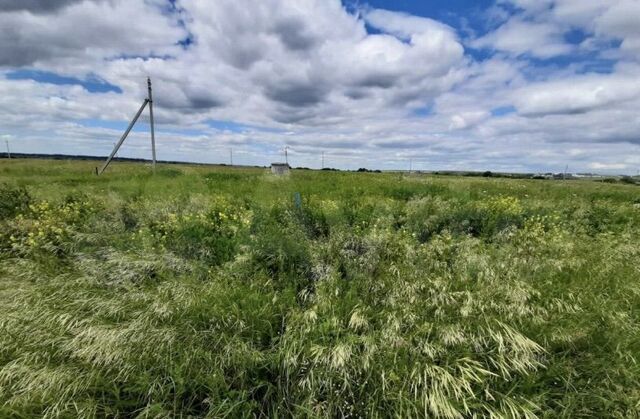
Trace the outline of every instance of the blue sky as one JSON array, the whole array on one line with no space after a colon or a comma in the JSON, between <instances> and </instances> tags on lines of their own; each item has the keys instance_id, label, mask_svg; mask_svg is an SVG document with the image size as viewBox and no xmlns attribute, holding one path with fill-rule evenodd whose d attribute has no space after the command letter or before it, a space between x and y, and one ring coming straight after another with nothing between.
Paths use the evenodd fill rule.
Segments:
<instances>
[{"instance_id":1,"label":"blue sky","mask_svg":"<svg viewBox=\"0 0 640 419\"><path fill-rule=\"evenodd\" d=\"M0 23L6 35L0 39L0 137L10 142L13 151L106 155L146 96L146 76L153 77L159 158L225 164L232 148L235 163L264 165L280 159L286 145L294 165L319 167L322 152L328 165L343 168L405 168L411 159L415 168L427 170L458 169L534 172L571 170L577 172L635 173L640 166L639 150L640 64L640 1L518 0L445 1L265 0L258 3L241 0L160 0L144 1L58 0L46 3L34 2L0 4ZM119 155L149 157L148 116L144 115ZM137 15L136 25L127 17Z\"/></svg>"},{"instance_id":2,"label":"blue sky","mask_svg":"<svg viewBox=\"0 0 640 419\"><path fill-rule=\"evenodd\" d=\"M5 74L6 79L11 80L32 80L41 83L59 85L76 85L81 86L89 92L94 93L113 92L122 93L122 90L117 86L111 84L93 75L87 77L82 79L57 74L54 72L26 68L28 69L18 69L10 71Z\"/></svg>"}]
</instances>

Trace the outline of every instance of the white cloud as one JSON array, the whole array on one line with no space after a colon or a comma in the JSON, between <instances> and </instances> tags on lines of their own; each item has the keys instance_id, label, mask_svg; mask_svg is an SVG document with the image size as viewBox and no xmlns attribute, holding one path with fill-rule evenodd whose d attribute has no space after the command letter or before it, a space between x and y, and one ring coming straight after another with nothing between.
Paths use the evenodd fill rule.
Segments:
<instances>
[{"instance_id":1,"label":"white cloud","mask_svg":"<svg viewBox=\"0 0 640 419\"><path fill-rule=\"evenodd\" d=\"M587 76L578 76L546 82L531 84L512 93L513 100L521 115L571 114L587 112L591 110L598 109L634 99L640 99L640 87L637 82L637 78L614 75L589 75Z\"/></svg>"},{"instance_id":2,"label":"white cloud","mask_svg":"<svg viewBox=\"0 0 640 419\"><path fill-rule=\"evenodd\" d=\"M468 128L475 125L488 118L491 114L487 111L480 110L478 111L470 111L454 114L450 119L449 130L460 130Z\"/></svg>"},{"instance_id":3,"label":"white cloud","mask_svg":"<svg viewBox=\"0 0 640 419\"><path fill-rule=\"evenodd\" d=\"M396 12L380 9L369 9L364 12L364 18L370 25L386 32L405 39L411 40L415 35L426 34L439 39L446 38L453 39L457 38L454 30L448 26L432 19L409 15L405 13Z\"/></svg>"},{"instance_id":4,"label":"white cloud","mask_svg":"<svg viewBox=\"0 0 640 419\"><path fill-rule=\"evenodd\" d=\"M73 64L86 72L94 70L97 62L105 58L124 54L131 55L167 54L176 52L175 43L186 35L185 31L179 27L176 20L160 12L152 2L128 1L69 1L67 6L59 10L51 10L44 6L36 11L42 13L34 13L34 2L27 2L27 9L4 11L0 8L0 25L3 29L3 35L0 39L0 66L17 66L46 65L56 68ZM49 2L37 2L38 6Z\"/></svg>"},{"instance_id":5,"label":"white cloud","mask_svg":"<svg viewBox=\"0 0 640 419\"><path fill-rule=\"evenodd\" d=\"M557 49L562 54L568 51L561 51L561 35L572 29L581 30L588 38L585 45L601 44L606 41L617 40L622 42L621 51L636 59L640 58L640 26L637 19L640 14L640 1L634 0L500 0L500 4L510 4L522 9L522 13L510 18L504 26L496 31L489 34L483 39L476 42L497 46L501 41L506 43L505 51L514 52L519 43L514 41L509 35L520 35L521 42L525 42L526 35L532 36L538 40L552 46L551 51ZM524 19L531 26L528 32L508 31L510 25L520 25ZM543 58L555 55L549 51L548 55L536 55ZM535 55L534 46L529 52ZM507 49L510 45L514 49Z\"/></svg>"},{"instance_id":6,"label":"white cloud","mask_svg":"<svg viewBox=\"0 0 640 419\"><path fill-rule=\"evenodd\" d=\"M572 46L566 43L563 38L563 32L561 28L554 24L550 23L538 23L525 21L517 18L514 18L509 20L504 24L494 31L471 42L470 45L475 48L488 48L509 53L515 55L529 54L535 57L542 58L549 58L569 53L573 50Z\"/></svg>"},{"instance_id":7,"label":"white cloud","mask_svg":"<svg viewBox=\"0 0 640 419\"><path fill-rule=\"evenodd\" d=\"M604 170L608 171L617 170L623 170L628 168L628 165L623 163L607 163L597 162L593 162L588 165L591 169L598 170Z\"/></svg>"},{"instance_id":8,"label":"white cloud","mask_svg":"<svg viewBox=\"0 0 640 419\"><path fill-rule=\"evenodd\" d=\"M417 169L560 170L568 163L576 169L593 169L594 162L609 165L601 170L631 170L640 163L633 156L640 139L638 68L635 42L640 38L632 19L638 14L635 1L517 0L515 15L500 1L493 9L501 24L478 39L467 41L470 46L496 51L482 61L465 54L456 29L432 19L365 7L350 15L338 0L266 0L252 3L245 0L179 0L173 9L165 1L85 0L58 0L47 4L31 1L5 4L0 0L0 25L6 32L0 41L0 120L16 151L64 152L82 154L106 154L122 129L95 121L128 121L146 94L145 76L153 77L160 158L226 162L229 148L233 147L235 162L268 164L288 144L295 165L318 167L321 149L329 166L403 168L411 157ZM122 88L122 93L92 93L78 85L57 85L25 80L8 80L2 75L21 68L34 68L85 79L92 74ZM609 74L589 73L589 60L579 61L585 51L616 58ZM135 132L120 154L140 157L148 155L149 137L145 132ZM566 43L565 34L577 28L588 37L581 46ZM235 129L217 129L210 120L233 121L242 125ZM555 58L569 55L578 61L568 66L553 63ZM533 64L530 57L549 61L550 65ZM189 38L190 44L184 49L178 42ZM620 49L610 42L615 38L622 42Z\"/></svg>"},{"instance_id":9,"label":"white cloud","mask_svg":"<svg viewBox=\"0 0 640 419\"><path fill-rule=\"evenodd\" d=\"M634 56L640 59L640 25L639 21L640 13L640 1L634 0L623 0L614 4L595 20L596 33L602 36L609 36L622 40L621 50Z\"/></svg>"}]
</instances>

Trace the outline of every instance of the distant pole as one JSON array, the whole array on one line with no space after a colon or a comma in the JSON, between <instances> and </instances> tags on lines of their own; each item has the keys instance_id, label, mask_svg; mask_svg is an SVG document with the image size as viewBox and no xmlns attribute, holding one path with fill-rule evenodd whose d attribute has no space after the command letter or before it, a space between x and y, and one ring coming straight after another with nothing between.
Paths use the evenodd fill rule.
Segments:
<instances>
[{"instance_id":1,"label":"distant pole","mask_svg":"<svg viewBox=\"0 0 640 419\"><path fill-rule=\"evenodd\" d=\"M322 153L322 156L321 169L324 169L324 150Z\"/></svg>"},{"instance_id":2,"label":"distant pole","mask_svg":"<svg viewBox=\"0 0 640 419\"><path fill-rule=\"evenodd\" d=\"M285 162L288 166L288 146L285 146L284 150L285 158Z\"/></svg>"},{"instance_id":3,"label":"distant pole","mask_svg":"<svg viewBox=\"0 0 640 419\"><path fill-rule=\"evenodd\" d=\"M412 170L412 159L409 159L409 174L411 174Z\"/></svg>"},{"instance_id":4,"label":"distant pole","mask_svg":"<svg viewBox=\"0 0 640 419\"><path fill-rule=\"evenodd\" d=\"M233 166L233 151L234 150L230 149L230 165Z\"/></svg>"},{"instance_id":5,"label":"distant pole","mask_svg":"<svg viewBox=\"0 0 640 419\"><path fill-rule=\"evenodd\" d=\"M8 159L11 159L11 156L9 144L9 140L7 140L9 139L5 140L7 149L7 153Z\"/></svg>"},{"instance_id":6,"label":"distant pole","mask_svg":"<svg viewBox=\"0 0 640 419\"><path fill-rule=\"evenodd\" d=\"M568 165L566 165L563 175L563 180L566 180L566 178L568 170Z\"/></svg>"},{"instance_id":7,"label":"distant pole","mask_svg":"<svg viewBox=\"0 0 640 419\"><path fill-rule=\"evenodd\" d=\"M152 87L151 82L149 77L147 78L148 90L148 101L150 116L150 127L151 135L152 157L152 165L154 172L156 167L156 155L155 142L154 123L153 108L152 91Z\"/></svg>"}]
</instances>

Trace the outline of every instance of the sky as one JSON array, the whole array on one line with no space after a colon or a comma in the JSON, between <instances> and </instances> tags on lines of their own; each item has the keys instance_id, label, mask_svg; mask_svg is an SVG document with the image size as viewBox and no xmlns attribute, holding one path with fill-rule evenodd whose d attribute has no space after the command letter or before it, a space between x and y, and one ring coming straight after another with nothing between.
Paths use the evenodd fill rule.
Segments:
<instances>
[{"instance_id":1,"label":"sky","mask_svg":"<svg viewBox=\"0 0 640 419\"><path fill-rule=\"evenodd\" d=\"M320 168L323 156L326 168L357 169L474 170L529 172L584 172L637 174L640 163L640 0L342 0L0 0L0 136L13 152L108 155L146 96L146 76L152 77L158 159L229 164L232 150L234 164L263 165L282 160L287 146L290 165ZM151 158L148 119L146 112L122 147L118 156Z\"/></svg>"}]
</instances>

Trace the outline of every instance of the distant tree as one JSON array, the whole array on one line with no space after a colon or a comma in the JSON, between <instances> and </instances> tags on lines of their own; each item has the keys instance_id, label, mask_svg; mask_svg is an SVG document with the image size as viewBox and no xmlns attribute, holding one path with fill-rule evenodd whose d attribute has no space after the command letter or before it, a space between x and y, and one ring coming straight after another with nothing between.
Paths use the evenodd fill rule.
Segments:
<instances>
[{"instance_id":1,"label":"distant tree","mask_svg":"<svg viewBox=\"0 0 640 419\"><path fill-rule=\"evenodd\" d=\"M636 182L632 177L628 176L623 176L620 178L620 182L628 184L636 184Z\"/></svg>"},{"instance_id":2,"label":"distant tree","mask_svg":"<svg viewBox=\"0 0 640 419\"><path fill-rule=\"evenodd\" d=\"M610 177L609 177L601 180L601 182L608 183L618 183L618 179Z\"/></svg>"},{"instance_id":3,"label":"distant tree","mask_svg":"<svg viewBox=\"0 0 640 419\"><path fill-rule=\"evenodd\" d=\"M492 177L493 175L491 171L486 171L484 172L483 172L482 176L485 177Z\"/></svg>"}]
</instances>

